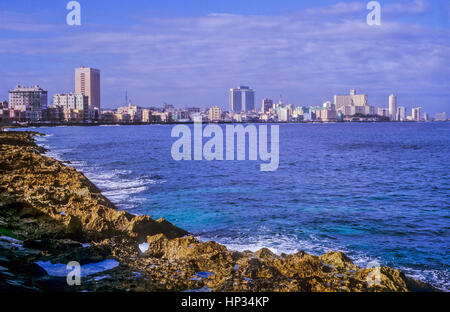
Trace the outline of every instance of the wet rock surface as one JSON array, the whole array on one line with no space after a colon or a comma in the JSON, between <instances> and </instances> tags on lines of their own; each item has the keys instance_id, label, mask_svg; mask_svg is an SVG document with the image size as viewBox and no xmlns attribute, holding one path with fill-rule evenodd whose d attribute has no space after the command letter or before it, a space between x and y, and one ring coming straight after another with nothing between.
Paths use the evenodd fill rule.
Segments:
<instances>
[{"instance_id":1,"label":"wet rock surface","mask_svg":"<svg viewBox=\"0 0 450 312\"><path fill-rule=\"evenodd\" d=\"M34 143L33 137L40 134L31 132L0 132L0 291L188 291L192 290L215 291L431 291L436 290L430 285L408 278L401 271L386 267L378 268L360 268L341 252L330 252L321 256L310 255L304 252L279 256L264 248L254 252L246 251L242 252L232 251L214 241L202 242L164 219L155 220L148 216L138 216L119 210L81 173L59 161L43 155L45 150ZM68 286L65 276L53 276L36 263L48 261L53 264L65 264L77 260L83 266L104 261L112 258L120 263L117 267L99 272L82 276L81 285Z\"/></svg>"}]
</instances>

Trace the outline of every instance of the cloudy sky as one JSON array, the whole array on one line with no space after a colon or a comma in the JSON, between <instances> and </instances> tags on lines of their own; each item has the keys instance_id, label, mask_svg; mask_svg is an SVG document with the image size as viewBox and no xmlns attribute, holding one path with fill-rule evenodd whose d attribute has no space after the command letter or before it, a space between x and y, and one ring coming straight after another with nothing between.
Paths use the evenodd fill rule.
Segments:
<instances>
[{"instance_id":1,"label":"cloudy sky","mask_svg":"<svg viewBox=\"0 0 450 312\"><path fill-rule=\"evenodd\" d=\"M66 21L66 0L33 1L18 0L14 1L0 0L0 100L8 98L8 90L18 84L25 85L38 84L52 93L74 91L73 68L81 65L99 68L101 72L102 107L114 108L125 104L125 89L133 103L142 106L160 106L164 101L181 108L189 106L206 107L217 105L228 109L228 89L245 83L255 89L258 107L262 98L269 97L277 101L281 93L283 101L297 105L318 105L333 98L333 94L347 94L350 88L369 95L370 105L387 107L389 93L397 92L399 105L408 107L421 106L431 114L441 111L450 112L450 11L448 0L397 0L381 1L381 26L369 26L366 22L368 1L294 0L207 0L122 1L116 0L103 1L81 0L81 26L67 26Z\"/></svg>"}]
</instances>

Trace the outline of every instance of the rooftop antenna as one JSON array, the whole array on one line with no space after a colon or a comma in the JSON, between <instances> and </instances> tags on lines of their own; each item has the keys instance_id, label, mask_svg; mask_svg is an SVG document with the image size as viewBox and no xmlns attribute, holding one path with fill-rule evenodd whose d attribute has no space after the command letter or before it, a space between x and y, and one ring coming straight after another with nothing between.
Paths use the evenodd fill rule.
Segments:
<instances>
[{"instance_id":1,"label":"rooftop antenna","mask_svg":"<svg viewBox=\"0 0 450 312\"><path fill-rule=\"evenodd\" d=\"M126 107L128 105L128 101L127 90L126 91L125 97L125 101Z\"/></svg>"}]
</instances>

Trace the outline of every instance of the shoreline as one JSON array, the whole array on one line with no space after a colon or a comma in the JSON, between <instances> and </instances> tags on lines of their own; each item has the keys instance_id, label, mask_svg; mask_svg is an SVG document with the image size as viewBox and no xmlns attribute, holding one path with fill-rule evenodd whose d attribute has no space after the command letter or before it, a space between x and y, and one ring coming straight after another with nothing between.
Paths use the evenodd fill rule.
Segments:
<instances>
[{"instance_id":1,"label":"shoreline","mask_svg":"<svg viewBox=\"0 0 450 312\"><path fill-rule=\"evenodd\" d=\"M372 268L360 268L341 252L329 252L318 257L301 251L294 254L275 255L266 247L255 252L247 251L240 252L229 250L224 246L212 241L202 242L164 219L155 220L148 216L136 216L120 210L102 194L99 189L80 172L60 161L44 155L45 149L36 145L34 138L39 133L6 131L0 133L0 268L0 290L101 291L185 291L202 289L212 291L437 291L430 285L407 277L401 271L386 267L379 268L379 285L370 281L378 269ZM65 265L70 261L78 261L82 266L101 262L108 260L116 260L119 266L82 277L81 286L68 286L65 277L50 276L36 261Z\"/></svg>"},{"instance_id":2,"label":"shoreline","mask_svg":"<svg viewBox=\"0 0 450 312\"><path fill-rule=\"evenodd\" d=\"M5 124L0 124L0 128L8 129L23 128L57 127L72 127L95 126L134 126L157 125L180 125L184 124L187 125L196 123L192 121L187 122L163 122L145 123L141 122L125 123L104 123L100 122L86 123L43 123ZM382 120L378 121L366 120L356 120L352 121L306 121L296 122L292 121L286 122L276 121L278 122L252 121L239 122L235 121L205 121L201 124L225 124L223 125L232 124L340 124L363 123L392 123L396 124L433 123L438 123L449 122L450 120L442 121L390 121Z\"/></svg>"}]
</instances>

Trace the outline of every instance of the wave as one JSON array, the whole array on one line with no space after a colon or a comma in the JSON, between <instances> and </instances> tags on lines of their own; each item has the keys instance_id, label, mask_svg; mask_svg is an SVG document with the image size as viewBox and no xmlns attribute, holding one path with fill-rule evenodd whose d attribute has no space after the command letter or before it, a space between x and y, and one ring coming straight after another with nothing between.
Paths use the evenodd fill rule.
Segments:
<instances>
[{"instance_id":1,"label":"wave","mask_svg":"<svg viewBox=\"0 0 450 312\"><path fill-rule=\"evenodd\" d=\"M281 255L282 253L291 254L302 251L319 256L330 251L341 251L351 258L354 264L361 267L366 267L373 261L380 263L381 266L386 265L381 259L372 257L361 251L351 250L330 240L319 238L312 234L308 239L300 240L294 235L285 235L281 234L271 235L265 235L261 235L243 238L227 237L216 235L212 236L204 235L197 236L198 239L203 242L211 240L215 241L224 245L230 250L243 251L248 250L254 252L262 248L267 248L277 255ZM402 270L407 276L421 281L427 283L431 283L433 286L445 291L450 291L450 271L426 269L415 269L403 266L394 267L394 268Z\"/></svg>"}]
</instances>

